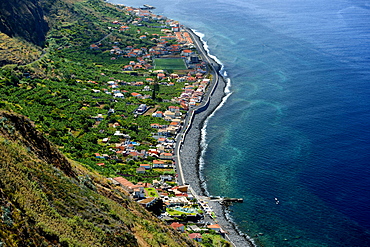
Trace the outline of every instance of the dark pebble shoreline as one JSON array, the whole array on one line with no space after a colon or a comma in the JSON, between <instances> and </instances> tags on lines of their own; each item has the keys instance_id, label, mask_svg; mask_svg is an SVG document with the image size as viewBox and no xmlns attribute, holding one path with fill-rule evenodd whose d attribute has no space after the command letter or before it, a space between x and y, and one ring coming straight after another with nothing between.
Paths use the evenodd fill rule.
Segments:
<instances>
[{"instance_id":1,"label":"dark pebble shoreline","mask_svg":"<svg viewBox=\"0 0 370 247\"><path fill-rule=\"evenodd\" d=\"M207 97L211 97L209 105L207 109L199 113L195 114L189 130L185 136L180 151L180 158L182 166L182 170L186 183L188 183L197 195L206 196L206 192L202 184L207 181L201 181L200 176L199 162L202 149L201 146L201 131L205 121L220 104L226 95L225 93L226 81L219 73L222 65L217 65L216 71L219 75L219 82L212 95L208 94L202 101L207 101ZM227 212L228 208L215 201L210 201L209 204L213 209L217 217L217 222L227 233L227 239L234 244L233 245L238 247L255 246L250 238L238 230L236 225L230 218ZM189 29L187 30L195 40L196 38L203 45L203 43L197 35ZM212 83L208 89L208 90L212 90L215 82L213 80ZM196 47L202 50L204 54L207 54L203 47ZM213 61L214 64L218 64L213 59L209 57L209 59Z\"/></svg>"}]
</instances>

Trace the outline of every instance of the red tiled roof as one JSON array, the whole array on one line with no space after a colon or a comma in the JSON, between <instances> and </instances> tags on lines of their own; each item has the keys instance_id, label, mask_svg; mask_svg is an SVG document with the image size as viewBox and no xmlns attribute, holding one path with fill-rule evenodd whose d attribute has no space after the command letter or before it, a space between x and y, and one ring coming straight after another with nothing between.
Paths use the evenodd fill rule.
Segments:
<instances>
[{"instance_id":1,"label":"red tiled roof","mask_svg":"<svg viewBox=\"0 0 370 247\"><path fill-rule=\"evenodd\" d=\"M137 170L135 171L140 172L145 172L146 169L144 167L140 167L135 169Z\"/></svg>"},{"instance_id":2,"label":"red tiled roof","mask_svg":"<svg viewBox=\"0 0 370 247\"><path fill-rule=\"evenodd\" d=\"M133 188L136 186L133 183L122 177L115 177L117 178L112 178L116 181L122 185L128 188Z\"/></svg>"},{"instance_id":3,"label":"red tiled roof","mask_svg":"<svg viewBox=\"0 0 370 247\"><path fill-rule=\"evenodd\" d=\"M160 160L153 160L153 164L164 164L164 161Z\"/></svg>"},{"instance_id":4,"label":"red tiled roof","mask_svg":"<svg viewBox=\"0 0 370 247\"><path fill-rule=\"evenodd\" d=\"M189 237L189 238L193 239L198 238L202 238L202 235L199 233L192 233L188 235Z\"/></svg>"},{"instance_id":5,"label":"red tiled roof","mask_svg":"<svg viewBox=\"0 0 370 247\"><path fill-rule=\"evenodd\" d=\"M217 228L221 229L220 225L216 224L212 224L214 225L210 225L206 226L209 228Z\"/></svg>"},{"instance_id":6,"label":"red tiled roof","mask_svg":"<svg viewBox=\"0 0 370 247\"><path fill-rule=\"evenodd\" d=\"M177 222L173 222L170 226L174 228L175 229L180 228L178 227L182 227L185 225Z\"/></svg>"},{"instance_id":7,"label":"red tiled roof","mask_svg":"<svg viewBox=\"0 0 370 247\"><path fill-rule=\"evenodd\" d=\"M135 97L142 95L141 94L134 92L130 94Z\"/></svg>"}]
</instances>

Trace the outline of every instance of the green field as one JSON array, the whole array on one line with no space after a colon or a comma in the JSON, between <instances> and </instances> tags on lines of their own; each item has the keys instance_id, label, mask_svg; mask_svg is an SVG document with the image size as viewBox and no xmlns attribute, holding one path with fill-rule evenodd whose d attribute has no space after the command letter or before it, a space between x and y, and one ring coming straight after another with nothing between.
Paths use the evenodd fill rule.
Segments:
<instances>
[{"instance_id":1,"label":"green field","mask_svg":"<svg viewBox=\"0 0 370 247\"><path fill-rule=\"evenodd\" d=\"M162 69L165 70L184 70L188 69L186 68L184 60L180 58L163 58L159 59L155 59L154 61L155 69L158 70Z\"/></svg>"},{"instance_id":2,"label":"green field","mask_svg":"<svg viewBox=\"0 0 370 247\"><path fill-rule=\"evenodd\" d=\"M146 193L147 191L147 196L150 197L159 197L158 193L157 193L156 189L152 188L145 188Z\"/></svg>"}]
</instances>

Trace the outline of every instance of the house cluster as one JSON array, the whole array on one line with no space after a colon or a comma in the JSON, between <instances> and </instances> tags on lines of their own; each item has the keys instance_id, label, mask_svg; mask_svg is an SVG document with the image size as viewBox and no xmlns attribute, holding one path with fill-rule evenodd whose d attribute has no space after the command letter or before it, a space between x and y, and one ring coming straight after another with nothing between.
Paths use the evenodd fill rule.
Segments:
<instances>
[{"instance_id":1,"label":"house cluster","mask_svg":"<svg viewBox=\"0 0 370 247\"><path fill-rule=\"evenodd\" d=\"M167 110L163 112L161 111L156 111L151 115L154 117L161 118L168 122L170 124L162 125L161 125L157 123L152 123L150 127L157 130L157 132L153 134L153 137L158 140L159 145L163 144L165 144L161 146L168 147L170 143L173 146L173 143L171 143L167 140L168 137L172 137L176 135L180 130L182 125L183 119L183 115L180 110L180 106L169 106Z\"/></svg>"},{"instance_id":2,"label":"house cluster","mask_svg":"<svg viewBox=\"0 0 370 247\"><path fill-rule=\"evenodd\" d=\"M182 114L178 106L169 106L165 112L159 111L154 112L152 115L154 117L162 118L168 122L168 124L163 124L153 123L150 125L153 130L157 130L153 133L152 137L157 140L156 146L151 148L147 150L142 150L139 152L135 150L135 146L140 145L139 143L133 143L128 140L121 143L116 143L115 146L118 150L110 150L117 154L121 154L125 156L129 156L134 159L140 157L144 159L149 156L155 158L151 164L141 164L139 168L137 168L137 173L144 173L148 170L158 168L173 168L174 166L173 161L174 157L173 156L174 154L175 142L173 138L181 129L183 119ZM141 104L135 112L137 112L139 108L143 111L148 107L144 104Z\"/></svg>"},{"instance_id":3,"label":"house cluster","mask_svg":"<svg viewBox=\"0 0 370 247\"><path fill-rule=\"evenodd\" d=\"M157 110L152 113L152 117L160 118L166 121L166 124L159 124L160 121L151 123L150 126L153 130L152 136L157 142L156 146L146 150L137 151L136 147L141 145L139 143L130 141L130 136L121 132L119 123L113 123L111 127L118 129L112 134L121 138L121 143L110 143L110 136L103 138L101 142L114 146L109 150L112 155L95 153L95 158L102 159L112 159L118 162L122 162L128 158L135 160L140 158L145 159L150 156L156 159L148 166L144 166L137 168L137 173L142 174L153 168L172 168L175 143L174 138L179 132L182 127L184 116L181 110L188 110L189 106L193 106L202 101L206 88L209 83L209 79L200 79L192 84L186 83L180 96L171 100L180 106L175 105L169 106L166 111L161 111ZM100 92L112 95L112 100L123 99L125 95L129 95L143 99L152 97L151 96L134 92L130 93L119 88L123 85L136 85L141 86L143 91L148 90L143 82L131 82L129 83L116 80L106 82L107 87L100 90L96 89L91 89L96 93ZM100 114L90 117L96 121L95 126L97 126L105 117L115 113L114 109L110 108L106 115ZM145 114L149 107L145 104L140 104L133 113L137 115ZM98 162L98 166L104 166L104 162Z\"/></svg>"},{"instance_id":4,"label":"house cluster","mask_svg":"<svg viewBox=\"0 0 370 247\"><path fill-rule=\"evenodd\" d=\"M151 65L150 55L148 54L142 55L144 56L139 56L139 53L133 52L129 52L131 53L127 53L127 57L133 58L137 58L137 61L130 61L128 65L124 65L123 69L124 71L143 70L150 70L154 68L152 64ZM136 50L138 49L133 49Z\"/></svg>"},{"instance_id":5,"label":"house cluster","mask_svg":"<svg viewBox=\"0 0 370 247\"><path fill-rule=\"evenodd\" d=\"M178 55L187 56L186 51L184 54L183 50L190 51L189 49L194 48L193 42L188 32L184 31L178 25L177 27L178 31L174 32L173 29L161 29L162 36L152 39L152 41L156 41L157 45L149 49L149 53L154 57L159 57L163 55ZM175 40L177 44L170 43L171 40ZM188 54L195 54L192 52Z\"/></svg>"},{"instance_id":6,"label":"house cluster","mask_svg":"<svg viewBox=\"0 0 370 247\"><path fill-rule=\"evenodd\" d=\"M150 48L149 49L149 54L154 58L158 58L165 55L173 55L180 54L182 48L181 45L177 44L168 44L168 41L166 41L171 39L167 37L169 36L164 36L166 37L161 37L161 40L157 40L160 41L156 44L157 45Z\"/></svg>"},{"instance_id":7,"label":"house cluster","mask_svg":"<svg viewBox=\"0 0 370 247\"><path fill-rule=\"evenodd\" d=\"M182 109L187 110L191 107L201 102L204 96L206 89L210 82L210 79L203 78L203 79L198 80L195 78L190 78L197 81L192 84L185 84L185 86L180 96L172 99L173 102L179 103Z\"/></svg>"},{"instance_id":8,"label":"house cluster","mask_svg":"<svg viewBox=\"0 0 370 247\"><path fill-rule=\"evenodd\" d=\"M179 22L172 20L160 15L156 15L147 10L143 10L139 8L126 7L126 11L136 18L131 18L129 22L112 21L113 27L109 27L109 29L116 29L120 32L126 32L132 29L132 26L146 26L158 28L161 28L161 34L154 34L142 33L139 28L135 28L141 40L150 38L152 42L157 44L153 47L149 48L143 47L138 47L134 48L131 46L127 46L123 48L119 47L119 43L116 41L110 50L110 54L115 55L111 59L116 59L117 57L121 57L137 58L138 62L125 66L124 70L152 69L152 65L148 62L152 58L160 57L164 55L179 55L186 48L190 49L194 47L193 41L188 32L184 31L179 23ZM90 49L99 49L102 44L100 43L90 45ZM157 23L158 26L149 26L150 23ZM175 43L170 41L176 41Z\"/></svg>"},{"instance_id":9,"label":"house cluster","mask_svg":"<svg viewBox=\"0 0 370 247\"><path fill-rule=\"evenodd\" d=\"M183 233L187 232L190 238L201 243L202 239L202 233L206 233L212 230L220 235L224 236L225 232L219 225L205 221L205 215L209 214L205 208L209 208L204 201L196 199L189 190L187 185L183 186L171 186L165 182L172 180L170 178L163 176L160 181L154 179L152 183L144 183L140 182L135 184L122 177L109 178L115 185L120 186L128 193L132 199L136 200L139 204L148 209L152 207L156 204L162 211L159 218L176 230Z\"/></svg>"},{"instance_id":10,"label":"house cluster","mask_svg":"<svg viewBox=\"0 0 370 247\"><path fill-rule=\"evenodd\" d=\"M173 137L178 133L181 128L183 119L179 106L169 106L167 111L155 111L152 116L164 119L169 123L165 125L164 124L152 123L151 128L156 131L153 134L153 138L157 140L156 146L146 150L145 149L138 151L137 147L141 145L140 143L131 141L129 135L123 133L119 130L120 125L118 122L114 123L109 126L117 129L112 136L119 136L121 141L118 143L110 143L111 135L106 137L101 140L101 144L108 144L112 147L109 150L112 155L96 153L94 155L95 158L108 160L112 159L118 162L123 162L125 156L133 160L144 159L148 158L149 156L155 158L151 164L142 164L137 168L136 172L140 174L145 173L149 170L157 168L173 168L173 159L175 143ZM90 117L96 121L95 126L97 126L100 122L104 120L105 116L116 113L114 109L110 108L106 115L100 114ZM134 112L136 114L143 114L148 108L145 104L141 104ZM104 166L104 163L98 162L98 166Z\"/></svg>"},{"instance_id":11,"label":"house cluster","mask_svg":"<svg viewBox=\"0 0 370 247\"><path fill-rule=\"evenodd\" d=\"M186 82L182 92L180 96L172 99L172 102L179 104L180 106L179 110L169 109L170 113L164 114L160 112L152 116L158 117L162 117L169 121L170 121L170 117L174 118L172 113L176 110L175 114L178 118L180 108L181 109L188 110L190 106L194 106L202 101L205 92L208 85L209 85L210 79L204 78L202 73L198 73L193 76L190 72L186 75L182 76L173 73L167 76L164 71L161 70L152 72L157 74L157 79L160 80L159 84L169 86L174 86L174 79L177 82ZM128 91L119 89L120 86L128 85L142 87L141 90L144 93L132 92L128 95L141 99L147 99L151 98L151 94L145 94L145 92L152 91L149 85L153 85L155 83L153 78L146 78L145 82L141 81L136 81L128 82L116 80L117 81L108 81L108 88L100 90L96 89L91 90L95 93L103 92L110 95L111 95L115 98L119 98L123 99Z\"/></svg>"},{"instance_id":12,"label":"house cluster","mask_svg":"<svg viewBox=\"0 0 370 247\"><path fill-rule=\"evenodd\" d=\"M159 27L166 27L169 26L173 32L178 32L180 29L180 25L178 21L172 20L167 18L167 17L160 15L153 14L150 10L139 8L126 7L126 10L130 13L136 17L134 21L133 22L134 25L144 25L140 22L146 22L147 24L151 22L152 21L162 24L163 25ZM150 26L153 27L157 27L159 26Z\"/></svg>"},{"instance_id":13,"label":"house cluster","mask_svg":"<svg viewBox=\"0 0 370 247\"><path fill-rule=\"evenodd\" d=\"M162 117L169 121L173 118L175 122L179 122L178 118L180 114L179 110L188 110L190 106L194 106L202 101L204 95L208 85L209 85L210 79L204 78L204 74L199 72L195 74L191 74L196 71L191 71L186 75L181 76L174 73L168 75L162 70L153 71L159 81L159 84L163 85L172 86L176 84L173 82L186 82L180 96L172 98L172 102L180 105L180 108L176 109L172 108L166 113L157 112L154 116L157 117ZM149 77L144 80L146 81L135 81L129 82L118 80L107 81L107 88L99 89L92 89L93 93L98 93L102 92L113 96L113 98L124 99L126 95L142 99L151 99L151 94L147 93L152 90L149 85L153 85L155 83L154 79ZM141 92L132 92L130 93L126 90L120 88L126 85L137 86ZM169 132L174 134L174 129Z\"/></svg>"},{"instance_id":14,"label":"house cluster","mask_svg":"<svg viewBox=\"0 0 370 247\"><path fill-rule=\"evenodd\" d=\"M144 82L140 81L136 81L128 82L119 80L115 80L113 81L108 81L107 84L107 88L97 89L93 89L91 90L95 93L104 93L110 95L114 98L120 99L124 99L125 95L135 97L141 99L147 99L151 98L151 95L144 93L151 91L150 86L144 84ZM143 93L132 92L130 94L128 90L120 89L120 87L124 86L127 85L141 87L140 89ZM89 82L94 83L94 80ZM147 78L151 80L153 79L151 78Z\"/></svg>"},{"instance_id":15,"label":"house cluster","mask_svg":"<svg viewBox=\"0 0 370 247\"><path fill-rule=\"evenodd\" d=\"M163 23L164 25L167 20L168 20L167 17L160 15L153 14L151 11L143 9L130 7L125 7L126 11L136 16L135 21L137 21L137 23L142 22L147 22L151 20L152 20ZM136 22L133 23L136 24Z\"/></svg>"},{"instance_id":16,"label":"house cluster","mask_svg":"<svg viewBox=\"0 0 370 247\"><path fill-rule=\"evenodd\" d=\"M123 162L123 158L128 156L132 159L134 160L138 160L139 158L144 159L148 156L148 153L144 150L139 151L135 148L141 144L139 143L130 141L130 137L126 134L124 134L121 132L117 130L114 134L116 136L120 136L123 138L121 142L117 143L113 143L111 148L109 150L111 155L105 154L96 153L95 152L94 157L98 159L111 160L115 160L118 162ZM107 137L102 139L101 143L109 143L111 137ZM146 165L148 166L140 166L147 168L144 170L151 169L151 165ZM106 165L102 162L98 162L97 165L102 166ZM141 171L137 170L138 173L142 173Z\"/></svg>"},{"instance_id":17,"label":"house cluster","mask_svg":"<svg viewBox=\"0 0 370 247\"><path fill-rule=\"evenodd\" d=\"M132 60L129 65L135 65L138 62L140 64L144 64L150 59L150 55L146 53L148 49L145 47L135 48L132 46L130 46L130 45L123 48L120 48L118 42L115 42L110 51L109 50L110 54L120 56L131 58L137 58L137 62L136 61L135 64L132 64Z\"/></svg>"},{"instance_id":18,"label":"house cluster","mask_svg":"<svg viewBox=\"0 0 370 247\"><path fill-rule=\"evenodd\" d=\"M192 47L193 43L193 41L190 36L188 32L182 31L181 32L181 28L180 30L175 32L175 34L177 41L181 44L185 44L189 46L190 47Z\"/></svg>"}]
</instances>

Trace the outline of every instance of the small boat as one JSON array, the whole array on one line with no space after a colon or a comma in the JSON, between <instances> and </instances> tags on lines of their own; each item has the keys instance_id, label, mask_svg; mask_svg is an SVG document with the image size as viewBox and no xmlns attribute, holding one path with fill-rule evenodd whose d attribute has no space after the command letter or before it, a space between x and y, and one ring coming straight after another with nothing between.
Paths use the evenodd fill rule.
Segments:
<instances>
[{"instance_id":1,"label":"small boat","mask_svg":"<svg viewBox=\"0 0 370 247\"><path fill-rule=\"evenodd\" d=\"M147 4L142 5L145 6L140 8L140 9L145 10L150 10L155 9L155 7Z\"/></svg>"}]
</instances>

